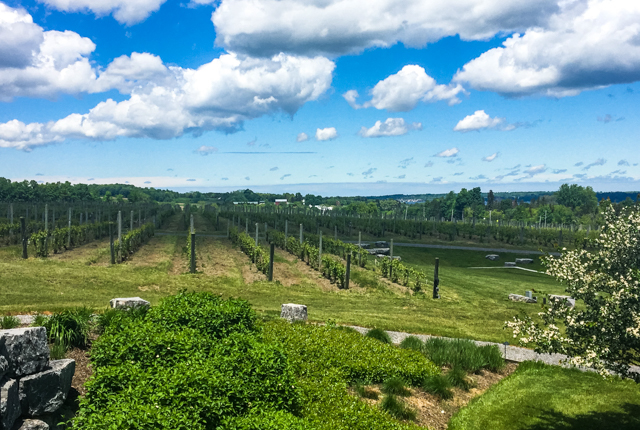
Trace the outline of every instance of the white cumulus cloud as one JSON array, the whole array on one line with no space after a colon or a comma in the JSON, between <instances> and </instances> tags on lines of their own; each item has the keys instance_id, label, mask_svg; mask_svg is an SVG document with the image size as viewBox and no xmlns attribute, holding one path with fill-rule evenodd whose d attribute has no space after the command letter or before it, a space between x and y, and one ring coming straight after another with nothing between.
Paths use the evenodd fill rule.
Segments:
<instances>
[{"instance_id":1,"label":"white cumulus cloud","mask_svg":"<svg viewBox=\"0 0 640 430\"><path fill-rule=\"evenodd\" d=\"M493 154L482 158L482 161L491 162L497 158L499 154L498 152L497 152Z\"/></svg>"},{"instance_id":2,"label":"white cumulus cloud","mask_svg":"<svg viewBox=\"0 0 640 430\"><path fill-rule=\"evenodd\" d=\"M547 169L545 164L541 164L543 165L532 166L525 170L524 169L524 173L525 173L531 177L535 175L540 174L546 172Z\"/></svg>"},{"instance_id":3,"label":"white cumulus cloud","mask_svg":"<svg viewBox=\"0 0 640 430\"><path fill-rule=\"evenodd\" d=\"M312 58L294 57L282 54L269 59L258 59L230 54L226 54L194 70L172 67L166 74L161 73L157 83L153 82L133 87L129 99L119 102L109 99L100 103L87 113L70 115L57 121L46 123L25 124L15 120L0 125L0 147L11 147L27 150L42 144L58 142L71 138L98 140L110 140L119 137L148 137L156 139L168 139L188 133L197 135L210 130L237 131L244 121L274 112L283 112L293 115L304 103L316 99L330 87L334 63L323 57ZM145 58L143 62L153 67L133 68L130 77L163 72L152 59Z\"/></svg>"},{"instance_id":4,"label":"white cumulus cloud","mask_svg":"<svg viewBox=\"0 0 640 430\"><path fill-rule=\"evenodd\" d=\"M441 157L446 158L457 157L459 151L458 149L454 147L455 148L448 149L434 155L436 157Z\"/></svg>"},{"instance_id":5,"label":"white cumulus cloud","mask_svg":"<svg viewBox=\"0 0 640 430\"><path fill-rule=\"evenodd\" d=\"M474 89L494 91L510 97L536 94L558 97L575 95L584 90L594 89L613 84L628 83L640 80L640 1L586 0L558 1L560 9L553 15L546 26L532 26L523 33L517 33L507 39L501 47L492 49L466 64L454 77L455 82L468 82Z\"/></svg>"},{"instance_id":6,"label":"white cumulus cloud","mask_svg":"<svg viewBox=\"0 0 640 430\"><path fill-rule=\"evenodd\" d=\"M462 132L475 131L497 127L504 122L505 118L492 118L483 110L479 110L470 115L468 115L457 123L453 130Z\"/></svg>"},{"instance_id":7,"label":"white cumulus cloud","mask_svg":"<svg viewBox=\"0 0 640 430\"><path fill-rule=\"evenodd\" d=\"M396 136L404 135L411 130L422 130L422 123L416 122L409 124L402 118L389 118L383 122L378 120L371 128L362 127L359 133L361 137L373 137Z\"/></svg>"},{"instance_id":8,"label":"white cumulus cloud","mask_svg":"<svg viewBox=\"0 0 640 430\"><path fill-rule=\"evenodd\" d=\"M321 141L333 140L334 139L338 137L338 134L336 128L332 127L327 127L329 128L322 128L324 129L317 128L315 136L316 140Z\"/></svg>"},{"instance_id":9,"label":"white cumulus cloud","mask_svg":"<svg viewBox=\"0 0 640 430\"><path fill-rule=\"evenodd\" d=\"M459 85L438 85L435 80L425 72L424 68L416 65L406 65L397 73L378 82L371 91L372 100L360 105L355 101L359 95L356 90L349 90L343 96L353 109L373 107L377 109L385 109L391 111L408 111L414 108L418 102L434 102L442 100L446 100L450 106L461 102L457 95L465 90Z\"/></svg>"},{"instance_id":10,"label":"white cumulus cloud","mask_svg":"<svg viewBox=\"0 0 640 430\"><path fill-rule=\"evenodd\" d=\"M130 25L135 24L146 19L151 13L157 11L166 0L37 0L38 2L46 4L50 8L65 12L92 12L98 17L105 16L111 14L118 22Z\"/></svg>"},{"instance_id":11,"label":"white cumulus cloud","mask_svg":"<svg viewBox=\"0 0 640 430\"><path fill-rule=\"evenodd\" d=\"M196 153L203 156L206 156L213 153L218 152L218 148L211 146L202 145L201 147L194 151Z\"/></svg>"},{"instance_id":12,"label":"white cumulus cloud","mask_svg":"<svg viewBox=\"0 0 640 430\"><path fill-rule=\"evenodd\" d=\"M308 140L309 138L309 137L306 133L302 132L298 134L296 140L298 142L303 142Z\"/></svg>"},{"instance_id":13,"label":"white cumulus cloud","mask_svg":"<svg viewBox=\"0 0 640 430\"><path fill-rule=\"evenodd\" d=\"M216 43L222 47L256 56L269 56L282 52L296 53L302 55L319 55L334 56L357 52L373 47L388 47L400 42L409 47L421 47L445 37L459 35L464 40L486 40L499 33L508 33L546 24L550 15L558 10L557 0L524 1L520 0L456 0L447 2L418 0L222 0L211 17L216 29ZM209 0L196 0L197 3L209 3Z\"/></svg>"}]
</instances>

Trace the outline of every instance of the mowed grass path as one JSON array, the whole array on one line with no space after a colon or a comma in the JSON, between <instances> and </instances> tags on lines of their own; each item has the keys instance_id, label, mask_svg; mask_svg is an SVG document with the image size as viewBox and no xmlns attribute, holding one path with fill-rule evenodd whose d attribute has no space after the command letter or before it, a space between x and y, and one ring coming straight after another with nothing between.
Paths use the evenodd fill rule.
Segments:
<instances>
[{"instance_id":1,"label":"mowed grass path","mask_svg":"<svg viewBox=\"0 0 640 430\"><path fill-rule=\"evenodd\" d=\"M441 300L432 300L430 285L425 294L413 295L386 287L383 283L373 282L358 291L345 290L327 291L309 284L285 286L279 283L257 282L245 283L249 259L234 249L226 239L206 239L219 241L219 245L204 247L203 252L219 252L224 254L229 271L216 271L216 277L206 273L187 274L179 266L187 232L182 236L156 236L124 264L109 267L107 249L100 249L90 252L78 252L78 258L21 260L19 247L0 248L0 313L15 313L54 311L77 306L90 306L97 310L106 308L110 299L116 297L140 296L156 304L162 297L184 289L219 293L224 297L240 297L249 301L257 311L268 317L279 316L281 303L300 303L308 306L310 319L316 321L334 320L339 323L419 333L502 342L513 338L503 327L505 321L520 313L536 314L540 306L511 302L507 297L509 293L523 294L526 289L557 293L563 292L563 288L546 275L509 269L473 270L467 267L487 265L502 266L504 261L494 262L484 259L485 252L423 249L396 247L395 254L403 256L403 262L420 268L432 275L434 257L440 257ZM216 263L216 256L204 255L198 258L207 265ZM196 216L196 227L201 231L209 231L200 217ZM183 228L177 220L169 225L177 232ZM537 263L526 267L541 269Z\"/></svg>"}]
</instances>

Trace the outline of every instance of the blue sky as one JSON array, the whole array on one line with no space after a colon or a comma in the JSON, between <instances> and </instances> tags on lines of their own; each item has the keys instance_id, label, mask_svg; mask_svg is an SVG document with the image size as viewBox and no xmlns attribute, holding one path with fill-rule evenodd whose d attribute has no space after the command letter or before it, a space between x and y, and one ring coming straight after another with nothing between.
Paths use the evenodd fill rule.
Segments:
<instances>
[{"instance_id":1,"label":"blue sky","mask_svg":"<svg viewBox=\"0 0 640 430\"><path fill-rule=\"evenodd\" d=\"M640 78L640 4L621 0L540 0L536 1L460 0L446 2L414 0L141 0L0 0L0 175L14 180L63 181L94 183L117 182L171 189L288 191L329 195L407 193L436 193L479 185L484 191L555 190L562 182L574 182L601 190L640 190L640 158L638 154Z\"/></svg>"}]
</instances>

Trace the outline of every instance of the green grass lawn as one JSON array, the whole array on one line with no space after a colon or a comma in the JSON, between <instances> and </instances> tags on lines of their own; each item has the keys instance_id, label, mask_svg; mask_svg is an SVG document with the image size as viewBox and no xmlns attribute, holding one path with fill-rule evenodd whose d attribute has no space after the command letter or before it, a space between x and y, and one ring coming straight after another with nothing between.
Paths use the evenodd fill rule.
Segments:
<instances>
[{"instance_id":1,"label":"green grass lawn","mask_svg":"<svg viewBox=\"0 0 640 430\"><path fill-rule=\"evenodd\" d=\"M324 292L320 289L307 286L286 287L277 283L257 282L246 285L238 273L214 278L201 274L171 274L172 257L181 250L178 241L185 241L182 236L158 236L137 253L143 253L147 247L154 247L145 266L127 263L111 267L92 264L96 259L105 258L102 251L95 251L99 255L65 261L33 258L22 261L18 247L0 248L0 313L18 313L40 311L53 311L83 305L103 310L112 297L140 296L156 304L162 297L184 289L215 292L227 297L241 297L250 301L256 310L268 318L278 316L281 303L302 303L308 306L310 319L316 321L334 320L340 323L412 332L501 342L514 339L502 328L505 321L522 312L534 314L540 310L538 305L510 302L508 293L524 294L526 288L558 293L564 289L545 275L509 269L473 270L469 266L492 265L500 266L504 263L484 260L485 252L396 247L396 254L402 256L405 263L432 273L434 257L440 257L441 300L432 300L430 289L424 294L414 296L393 291L381 285L370 272L359 276L372 282L365 292L347 291ZM539 262L527 267L539 269Z\"/></svg>"},{"instance_id":2,"label":"green grass lawn","mask_svg":"<svg viewBox=\"0 0 640 430\"><path fill-rule=\"evenodd\" d=\"M640 386L632 381L623 381L618 379L607 381L597 374L528 362L520 365L516 372L498 383L453 416L449 425L450 430L621 430L634 430L640 428Z\"/></svg>"}]
</instances>

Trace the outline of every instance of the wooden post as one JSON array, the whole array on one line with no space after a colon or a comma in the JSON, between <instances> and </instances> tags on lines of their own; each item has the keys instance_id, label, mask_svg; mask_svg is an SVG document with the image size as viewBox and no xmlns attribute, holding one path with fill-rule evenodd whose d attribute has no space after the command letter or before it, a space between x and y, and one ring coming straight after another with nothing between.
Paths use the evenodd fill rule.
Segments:
<instances>
[{"instance_id":1,"label":"wooden post","mask_svg":"<svg viewBox=\"0 0 640 430\"><path fill-rule=\"evenodd\" d=\"M351 257L351 253L348 253L347 256L346 265L345 284L345 289L349 289L350 273Z\"/></svg>"},{"instance_id":2,"label":"wooden post","mask_svg":"<svg viewBox=\"0 0 640 430\"><path fill-rule=\"evenodd\" d=\"M196 235L194 230L192 226L191 233L191 247L190 252L191 250L190 259L190 273L196 273L196 249L195 251L196 245Z\"/></svg>"},{"instance_id":3,"label":"wooden post","mask_svg":"<svg viewBox=\"0 0 640 430\"><path fill-rule=\"evenodd\" d=\"M299 239L300 244L304 243L303 242L303 225L301 222L300 226Z\"/></svg>"},{"instance_id":4,"label":"wooden post","mask_svg":"<svg viewBox=\"0 0 640 430\"><path fill-rule=\"evenodd\" d=\"M113 266L115 263L115 259L114 240L112 222L109 222L109 228L110 248L110 261Z\"/></svg>"},{"instance_id":5,"label":"wooden post","mask_svg":"<svg viewBox=\"0 0 640 430\"><path fill-rule=\"evenodd\" d=\"M193 214L191 214L190 217L190 234L193 234L194 232L194 221Z\"/></svg>"},{"instance_id":6,"label":"wooden post","mask_svg":"<svg viewBox=\"0 0 640 430\"><path fill-rule=\"evenodd\" d=\"M285 220L285 249L287 245L288 231L288 220Z\"/></svg>"},{"instance_id":7,"label":"wooden post","mask_svg":"<svg viewBox=\"0 0 640 430\"><path fill-rule=\"evenodd\" d=\"M319 245L318 270L321 271L322 271L322 248L323 242L322 231L320 231L319 234Z\"/></svg>"},{"instance_id":8,"label":"wooden post","mask_svg":"<svg viewBox=\"0 0 640 430\"><path fill-rule=\"evenodd\" d=\"M139 208L138 224L138 228L142 227L141 226L141 211Z\"/></svg>"},{"instance_id":9,"label":"wooden post","mask_svg":"<svg viewBox=\"0 0 640 430\"><path fill-rule=\"evenodd\" d=\"M13 216L14 210L13 203L11 203L9 209L9 215L10 223L12 226L14 221ZM13 237L13 229L10 229L10 236Z\"/></svg>"},{"instance_id":10,"label":"wooden post","mask_svg":"<svg viewBox=\"0 0 640 430\"><path fill-rule=\"evenodd\" d=\"M337 240L337 225L334 225L334 240Z\"/></svg>"},{"instance_id":11,"label":"wooden post","mask_svg":"<svg viewBox=\"0 0 640 430\"><path fill-rule=\"evenodd\" d=\"M45 248L44 255L48 257L48 238L49 234L48 221L48 204L45 204L44 221L45 219Z\"/></svg>"},{"instance_id":12,"label":"wooden post","mask_svg":"<svg viewBox=\"0 0 640 430\"><path fill-rule=\"evenodd\" d=\"M118 223L118 245L119 243L118 250L118 262L120 263L122 260L122 216L121 211L118 211L117 221Z\"/></svg>"},{"instance_id":13,"label":"wooden post","mask_svg":"<svg viewBox=\"0 0 640 430\"><path fill-rule=\"evenodd\" d=\"M134 212L135 211L131 210L130 215L130 230L131 232L134 228L134 221L133 223Z\"/></svg>"},{"instance_id":14,"label":"wooden post","mask_svg":"<svg viewBox=\"0 0 640 430\"><path fill-rule=\"evenodd\" d=\"M259 223L255 223L255 242L256 248L258 245L258 241L259 227Z\"/></svg>"},{"instance_id":15,"label":"wooden post","mask_svg":"<svg viewBox=\"0 0 640 430\"><path fill-rule=\"evenodd\" d=\"M245 233L248 234L248 218L245 218Z\"/></svg>"},{"instance_id":16,"label":"wooden post","mask_svg":"<svg viewBox=\"0 0 640 430\"><path fill-rule=\"evenodd\" d=\"M439 258L436 258L435 261L434 280L433 293L433 297L434 299L438 299L440 298L439 291Z\"/></svg>"},{"instance_id":17,"label":"wooden post","mask_svg":"<svg viewBox=\"0 0 640 430\"><path fill-rule=\"evenodd\" d=\"M70 249L71 243L71 224L72 210L73 209L69 208L68 213L68 238L67 249Z\"/></svg>"},{"instance_id":18,"label":"wooden post","mask_svg":"<svg viewBox=\"0 0 640 430\"><path fill-rule=\"evenodd\" d=\"M361 268L362 266L362 253L361 236L361 231L359 231L359 238L358 242L359 254L359 263L358 263Z\"/></svg>"},{"instance_id":19,"label":"wooden post","mask_svg":"<svg viewBox=\"0 0 640 430\"><path fill-rule=\"evenodd\" d=\"M230 223L228 219L227 220L227 230L226 237L229 238L230 236Z\"/></svg>"},{"instance_id":20,"label":"wooden post","mask_svg":"<svg viewBox=\"0 0 640 430\"><path fill-rule=\"evenodd\" d=\"M27 249L26 225L26 221L24 217L20 217L21 232L22 248L22 256L23 260L28 258Z\"/></svg>"},{"instance_id":21,"label":"wooden post","mask_svg":"<svg viewBox=\"0 0 640 430\"><path fill-rule=\"evenodd\" d=\"M270 257L268 275L268 281L273 281L273 271L274 257L275 243L272 242L270 245Z\"/></svg>"}]
</instances>

